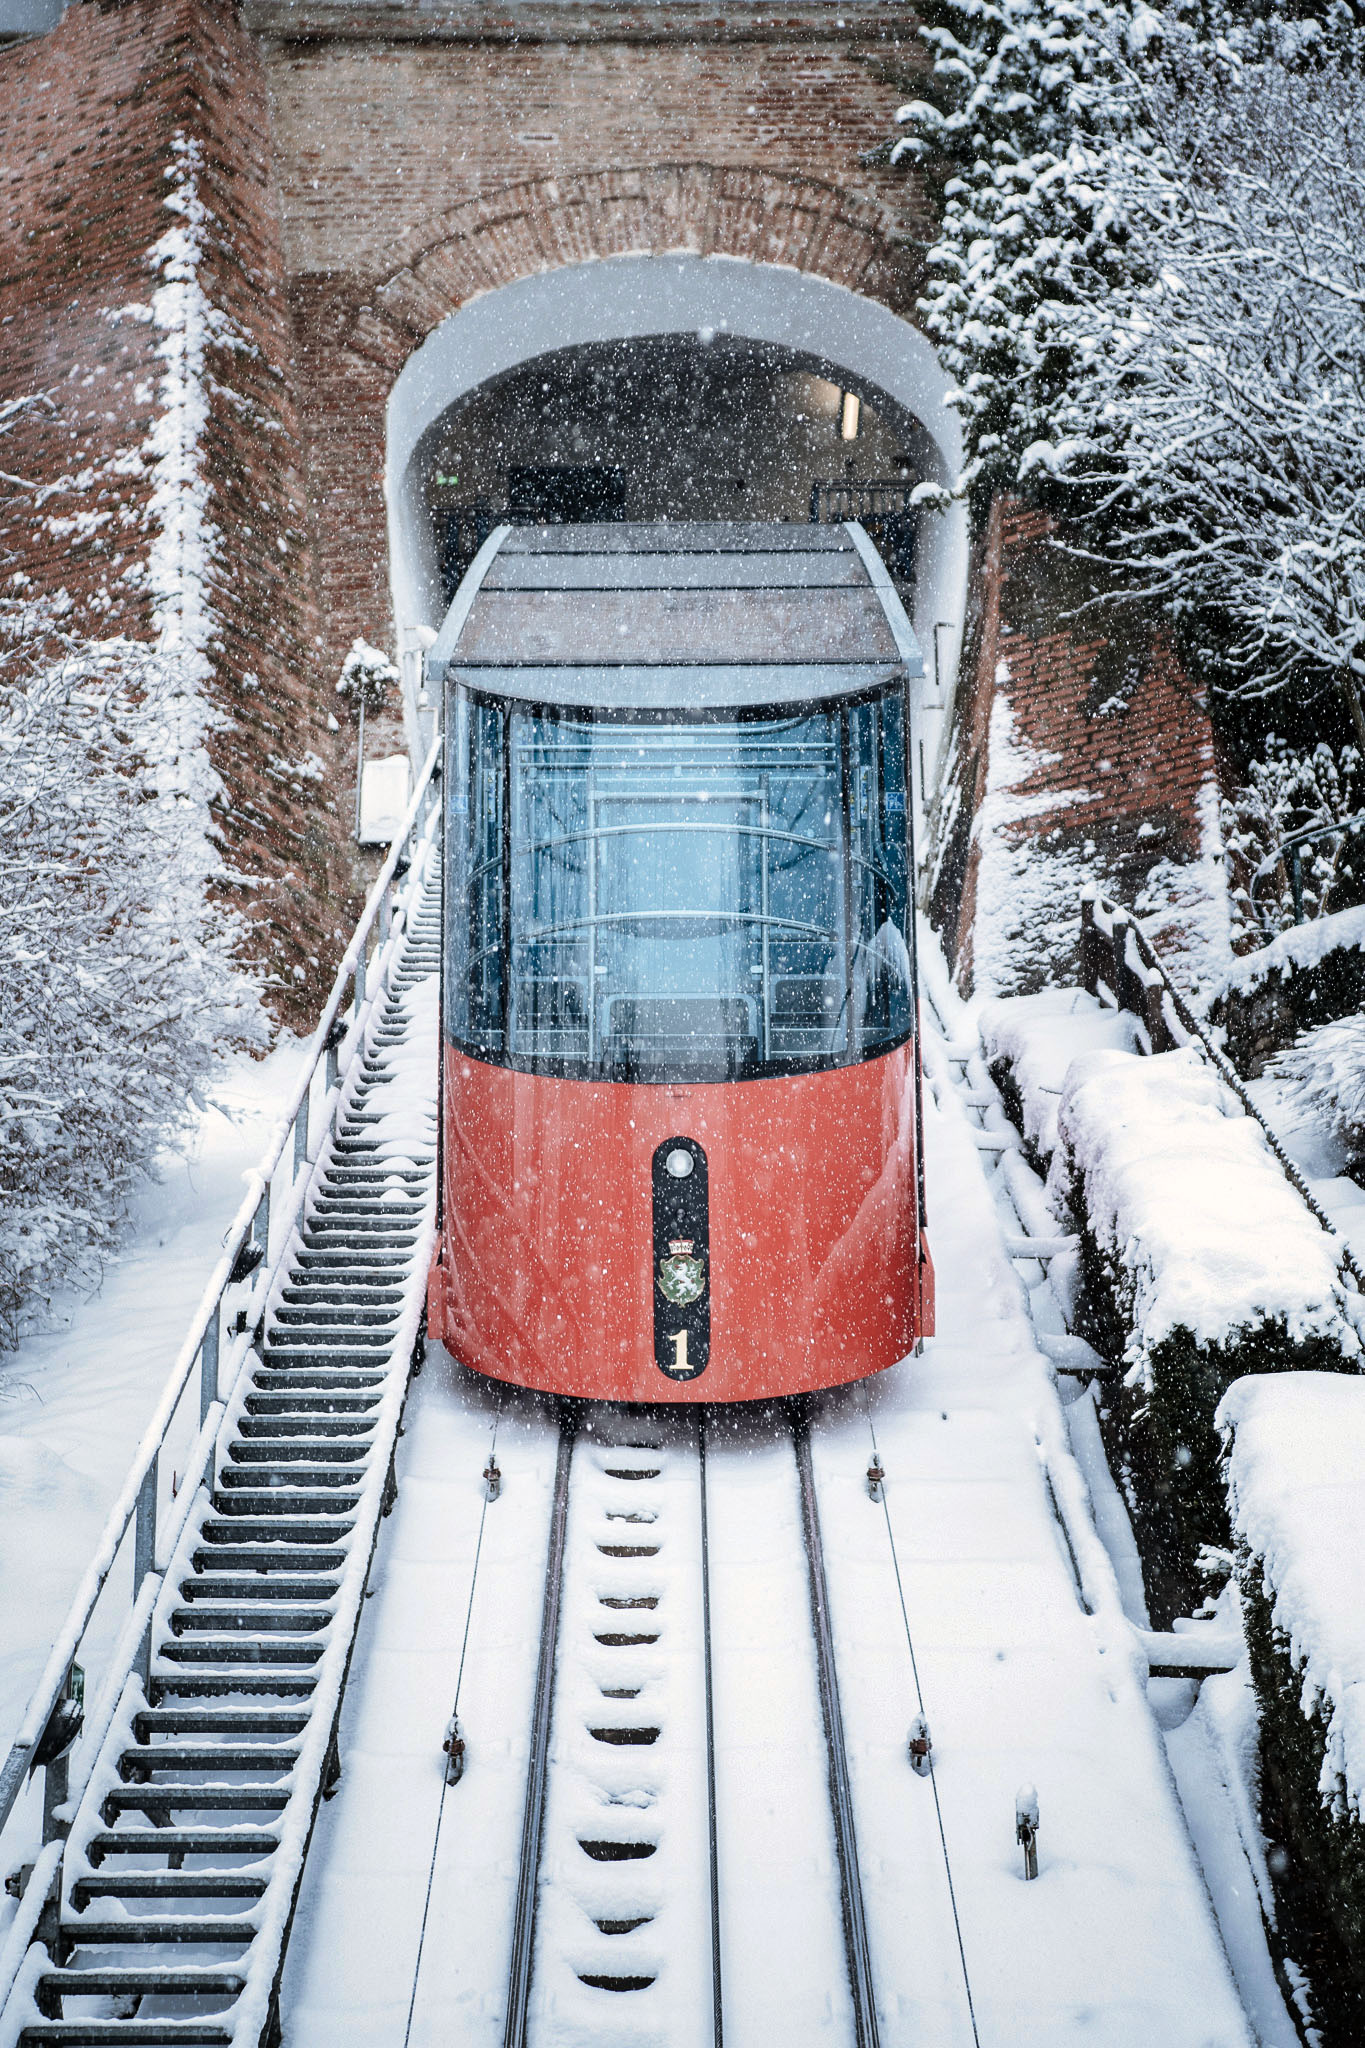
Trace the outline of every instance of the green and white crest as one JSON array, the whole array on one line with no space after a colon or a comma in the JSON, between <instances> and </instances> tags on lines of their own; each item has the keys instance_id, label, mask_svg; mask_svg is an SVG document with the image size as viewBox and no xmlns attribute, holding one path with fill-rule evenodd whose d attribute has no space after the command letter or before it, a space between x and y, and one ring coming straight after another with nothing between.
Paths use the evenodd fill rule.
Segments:
<instances>
[{"instance_id":1,"label":"green and white crest","mask_svg":"<svg viewBox=\"0 0 1365 2048\"><path fill-rule=\"evenodd\" d=\"M675 1306L685 1307L699 1299L707 1286L704 1260L694 1255L693 1240L669 1240L669 1256L659 1261L658 1286L665 1299Z\"/></svg>"}]
</instances>

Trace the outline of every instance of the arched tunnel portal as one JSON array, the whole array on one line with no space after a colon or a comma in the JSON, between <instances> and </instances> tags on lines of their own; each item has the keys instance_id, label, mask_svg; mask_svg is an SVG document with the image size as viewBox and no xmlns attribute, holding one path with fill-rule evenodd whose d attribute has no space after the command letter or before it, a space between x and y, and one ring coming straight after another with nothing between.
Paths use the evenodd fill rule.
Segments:
<instances>
[{"instance_id":1,"label":"arched tunnel portal","mask_svg":"<svg viewBox=\"0 0 1365 2048\"><path fill-rule=\"evenodd\" d=\"M916 484L948 484L959 466L960 424L945 402L950 384L925 338L882 304L820 277L785 267L721 257L630 256L564 266L485 292L445 318L403 364L388 400L386 477L392 596L403 662L409 738L420 746L432 712L420 699L420 653L478 539L500 515L672 519L841 517L880 504L906 507L881 537L927 657L917 706L921 789L931 786L949 706L937 679L955 675L966 592L966 512L913 499Z\"/></svg>"}]
</instances>

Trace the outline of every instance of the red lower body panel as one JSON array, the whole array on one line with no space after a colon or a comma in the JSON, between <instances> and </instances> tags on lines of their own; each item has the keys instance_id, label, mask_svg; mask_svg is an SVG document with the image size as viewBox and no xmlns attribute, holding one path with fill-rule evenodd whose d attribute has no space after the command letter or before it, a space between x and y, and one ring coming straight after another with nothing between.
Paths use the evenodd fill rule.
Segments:
<instances>
[{"instance_id":1,"label":"red lower body panel","mask_svg":"<svg viewBox=\"0 0 1365 2048\"><path fill-rule=\"evenodd\" d=\"M655 1085L563 1080L482 1064L448 1046L444 1050L444 1223L429 1289L429 1329L462 1363L500 1380L564 1395L632 1402L717 1402L762 1399L842 1384L891 1366L932 1330L932 1272L917 1219L914 1048L854 1066L796 1077L713 1084ZM673 1381L655 1365L652 1161L657 1146L678 1136L704 1148L709 1176L711 1329L709 1365L693 1381Z\"/></svg>"}]
</instances>

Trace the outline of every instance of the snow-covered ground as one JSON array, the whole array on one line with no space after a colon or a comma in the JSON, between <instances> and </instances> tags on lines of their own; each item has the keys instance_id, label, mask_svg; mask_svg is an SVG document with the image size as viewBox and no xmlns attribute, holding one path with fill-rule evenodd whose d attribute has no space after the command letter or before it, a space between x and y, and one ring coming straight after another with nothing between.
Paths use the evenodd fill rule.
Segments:
<instances>
[{"instance_id":1,"label":"snow-covered ground","mask_svg":"<svg viewBox=\"0 0 1365 2048\"><path fill-rule=\"evenodd\" d=\"M243 1176L263 1155L304 1047L291 1038L260 1061L244 1055L225 1063L189 1148L161 1159L160 1180L147 1186L124 1244L108 1265L97 1292L67 1294L54 1303L51 1326L0 1360L0 1755L7 1753L34 1684L187 1330L188 1324L244 1196ZM96 1652L114 1626L118 1588L111 1588L107 1621L86 1646Z\"/></svg>"},{"instance_id":2,"label":"snow-covered ground","mask_svg":"<svg viewBox=\"0 0 1365 2048\"><path fill-rule=\"evenodd\" d=\"M1148 1680L1111 1561L1092 1529L1078 1561L1058 1518L1057 1496L1084 1513L1085 1491L973 1130L940 1049L926 1113L940 1330L922 1358L824 1402L812 1432L884 2041L948 2048L974 2041L993 2044L1295 2048L1261 1936L1241 1778L1229 1760L1238 1701L1191 1713L1194 1687ZM342 1785L320 1819L285 1977L284 2018L293 2048L500 2041L555 1434L536 1403L480 1385L435 1349L409 1409L397 1508L385 1530L342 1726ZM714 1437L709 1454L726 2033L738 2048L849 2037L793 1468L781 1426L756 1414ZM674 1773L665 1749L636 1753L639 1808L651 1809L662 1851L639 1896L654 1912L671 1826L689 1841L701 1817L674 1810L695 1785L693 1710L674 1701L683 1736ZM678 1996L651 2006L640 2045L709 2038L705 1955L670 1956L663 1917L644 1934ZM693 1643L696 1558L685 1515L647 1570L684 1642ZM546 1854L541 1922L593 1939L578 1861ZM918 1700L897 1582L897 1564L935 1749L934 1783L911 1773L904 1746ZM1036 1784L1042 1816L1040 1881L1026 1885L1014 1836L1014 1795ZM470 1762L463 1782L443 1794L441 1744L457 1685ZM1087 1442L1100 1519L1122 1553L1122 1506L1094 1456L1093 1426ZM555 2041L590 2042L576 1982L553 2017ZM503 1496L484 1510L482 1478L498 1407ZM705 1943L704 1900L692 1897L670 1920L692 1946ZM872 1426L888 1476L886 1510L866 1493ZM578 1771L568 1721L555 1735L556 1766ZM1216 1918L1190 1833L1195 1833L1220 1906ZM664 1719L680 1674L660 1672ZM693 1846L682 1861L700 1884Z\"/></svg>"},{"instance_id":3,"label":"snow-covered ground","mask_svg":"<svg viewBox=\"0 0 1365 2048\"><path fill-rule=\"evenodd\" d=\"M823 1402L812 1430L879 2003L887 2043L1133 2046L1295 2048L1260 1929L1260 1851L1239 1759L1251 1733L1243 1676L1151 1684L1129 1623L1145 1623L1122 1504L1104 1468L1088 1397L1063 1414L1035 1331L1061 1328L1042 1273L1026 1286L1004 1243L1015 1222L998 1207L976 1118L940 1040L929 1045L926 1126L940 1331L921 1358ZM409 1403L398 1504L382 1535L342 1724L342 1786L320 1815L285 1976L285 2018L292 2048L500 2040L556 1429L544 1405L465 1375L435 1346ZM774 1420L749 1415L711 1443L711 1488L723 1950L727 2032L737 2046L847 2037L848 2019L791 1449ZM264 1148L298 1048L231 1068L189 1160L169 1162L102 1289L7 1366L0 1418L0 1736L8 1739L241 1196L241 1175ZM679 1746L611 1756L649 1762L636 1791L664 1828L643 1901L666 1905L670 1838L683 1848L689 1897L644 1934L671 1988L649 2042L704 2039L710 2010L698 1813L696 1547L688 1506L685 1428L661 1450L664 1544L646 1572L674 1613L675 1642L652 1685ZM542 1929L590 1928L578 1860L553 1854L556 1803L590 1796L564 1720L548 1818ZM1025 1885L1014 1835L1014 1794L1031 1782L1041 1799L1041 1879ZM919 1702L910 1639L934 1744L933 1782L910 1772L904 1741ZM470 1762L461 1784L443 1792L442 1738L456 1695ZM887 1474L885 1510L864 1485L873 1429ZM940 978L937 993L957 1040L975 1028ZM487 1507L482 1476L496 1434L504 1492ZM572 1982L564 2039L593 2041ZM605 1793L629 1817L636 1795L624 1778ZM1076 1533L1087 1481L1099 1532ZM574 1512L601 1510L596 1480Z\"/></svg>"}]
</instances>

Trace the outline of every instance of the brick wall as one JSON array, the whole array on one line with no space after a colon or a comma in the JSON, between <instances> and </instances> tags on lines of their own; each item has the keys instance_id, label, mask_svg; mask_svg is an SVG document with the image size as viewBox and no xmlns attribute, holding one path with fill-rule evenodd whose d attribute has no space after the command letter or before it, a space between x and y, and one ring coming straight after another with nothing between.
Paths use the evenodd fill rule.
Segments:
<instances>
[{"instance_id":1,"label":"brick wall","mask_svg":"<svg viewBox=\"0 0 1365 2048\"><path fill-rule=\"evenodd\" d=\"M861 163L924 62L908 16L809 0L773 16L752 7L541 5L347 9L251 0L80 0L51 35L0 54L0 395L49 392L52 407L5 440L0 468L59 487L39 508L19 490L0 502L0 546L44 587L71 591L92 631L152 631L138 575L148 544L148 481L135 460L158 408L156 331L113 312L150 296L147 253L169 223L163 203L177 133L204 143L203 193L216 219L203 280L233 339L214 350L204 458L220 540L213 696L226 721L210 744L226 789L216 824L278 982L302 1018L317 999L358 879L345 834L353 799L350 733L328 731L337 669L353 637L390 642L383 479L385 403L398 370L436 324L479 293L565 262L644 252L722 253L805 268L912 314L931 194L919 177ZM1003 838L1032 838L1092 864L1130 897L1155 859L1188 860L1197 849L1196 795L1212 760L1208 720L1157 634L1139 621L1123 646L1064 621L1077 593L1030 514L1002 503L978 544L972 677L961 702L938 907L968 977L982 835L971 835L989 789L997 672L1031 766L1014 793L1034 806ZM310 752L323 764L321 782L289 773Z\"/></svg>"},{"instance_id":2,"label":"brick wall","mask_svg":"<svg viewBox=\"0 0 1365 2048\"><path fill-rule=\"evenodd\" d=\"M971 987L979 933L983 814L1008 845L1041 847L1068 901L1082 872L1128 903L1137 902L1157 862L1190 865L1203 852L1200 796L1215 780L1214 737L1207 710L1180 666L1158 621L1138 614L1100 631L1069 615L1096 589L1088 565L1072 561L1048 543L1058 534L1048 516L999 497L974 555L973 606L957 717L952 778L940 808L939 877L933 906L963 986ZM1065 930L1047 947L1019 948L1032 956L1019 985L1071 978L1078 912L1067 908ZM1008 747L1022 772L1010 771L1004 807L1018 813L1010 823L993 819L988 799L1001 780L991 749L1002 745L1001 698L1013 716ZM1170 943L1181 944L1179 909L1172 911Z\"/></svg>"},{"instance_id":3,"label":"brick wall","mask_svg":"<svg viewBox=\"0 0 1365 2048\"><path fill-rule=\"evenodd\" d=\"M439 322L478 293L561 264L623 253L718 252L805 267L908 311L916 286L908 250L926 226L922 185L901 173L861 166L859 155L888 131L905 80L922 59L903 22L893 36L884 10L806 5L775 21L747 6L714 18L695 8L610 9L587 0L571 8L518 3L514 19L471 4L403 21L362 9L249 6L268 80L302 407L306 425L324 628L330 658L338 659L356 633L382 634L389 613L382 478L384 399L408 355Z\"/></svg>"},{"instance_id":4,"label":"brick wall","mask_svg":"<svg viewBox=\"0 0 1365 2048\"><path fill-rule=\"evenodd\" d=\"M221 630L210 650L212 703L221 720L208 745L224 789L214 813L228 892L256 922L257 947L285 1009L301 1018L315 1009L337 930L346 922L355 880L345 841L339 740L328 731L299 450L278 222L267 151L268 117L257 54L225 0L134 0L116 7L85 0L48 36L0 52L0 398L46 393L50 405L24 417L3 443L4 469L48 488L41 497L10 485L0 507L0 559L25 571L39 590L69 592L80 631L149 639L155 630L143 572L154 531L146 442L162 404L158 330L140 313L160 281L147 255L177 217L165 208L180 136L202 144L201 195L213 216L200 281L227 324L209 359L208 418L201 445L210 519L222 535L210 598ZM322 780L301 780L285 771L311 751L324 764Z\"/></svg>"}]
</instances>

